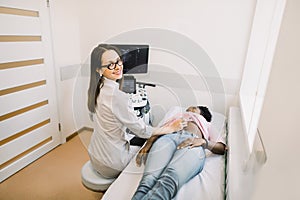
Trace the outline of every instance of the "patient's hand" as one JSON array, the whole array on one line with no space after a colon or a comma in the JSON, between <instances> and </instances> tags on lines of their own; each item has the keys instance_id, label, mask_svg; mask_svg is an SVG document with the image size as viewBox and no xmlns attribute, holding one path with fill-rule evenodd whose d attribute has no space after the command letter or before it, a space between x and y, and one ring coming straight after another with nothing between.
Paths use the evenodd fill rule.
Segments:
<instances>
[{"instance_id":1,"label":"patient's hand","mask_svg":"<svg viewBox=\"0 0 300 200\"><path fill-rule=\"evenodd\" d=\"M144 146L144 147L141 148L136 157L136 162L137 166L139 166L140 167L143 161L143 164L145 164L147 159L147 156L153 144L156 140L156 139L161 136L158 135L154 135L149 138Z\"/></svg>"},{"instance_id":2,"label":"patient's hand","mask_svg":"<svg viewBox=\"0 0 300 200\"><path fill-rule=\"evenodd\" d=\"M145 164L147 157L147 155L151 147L149 148L146 146L144 146L138 153L136 157L136 163L139 168L143 162L144 165Z\"/></svg>"},{"instance_id":3,"label":"patient's hand","mask_svg":"<svg viewBox=\"0 0 300 200\"><path fill-rule=\"evenodd\" d=\"M177 149L179 149L187 147L191 148L201 146L206 145L206 140L205 140L202 138L189 138L185 140L177 146Z\"/></svg>"}]
</instances>

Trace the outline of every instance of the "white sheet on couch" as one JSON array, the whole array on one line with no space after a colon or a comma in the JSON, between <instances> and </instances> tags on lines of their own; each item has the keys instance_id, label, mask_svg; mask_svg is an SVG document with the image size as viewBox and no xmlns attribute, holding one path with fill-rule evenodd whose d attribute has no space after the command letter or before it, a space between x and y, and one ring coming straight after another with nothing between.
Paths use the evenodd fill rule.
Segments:
<instances>
[{"instance_id":1,"label":"white sheet on couch","mask_svg":"<svg viewBox=\"0 0 300 200\"><path fill-rule=\"evenodd\" d=\"M201 199L206 200L222 200L224 197L224 172L225 174L224 156L211 154L207 157L205 165L201 173L196 176L183 186L179 191L177 195L173 200L197 200ZM102 200L116 200L114 199L130 200L134 193L138 185L143 173L144 167L136 167L134 158L112 185L111 185L102 198Z\"/></svg>"},{"instance_id":2,"label":"white sheet on couch","mask_svg":"<svg viewBox=\"0 0 300 200\"><path fill-rule=\"evenodd\" d=\"M224 200L225 169L225 157L221 155L217 155L210 152L211 151L206 150L206 154L207 156L205 166L201 172L182 187L177 194L174 200ZM130 200L132 197L138 185L143 173L144 167L137 167L135 164L135 157L115 181L109 188L105 193L101 200ZM216 141L220 137L225 137L226 132L225 130L226 118L223 114L216 112L212 112L212 125L210 130L211 132L212 139ZM164 119L168 118L168 114L171 115L170 112L165 115ZM178 107L174 108L184 110L184 108Z\"/></svg>"}]
</instances>

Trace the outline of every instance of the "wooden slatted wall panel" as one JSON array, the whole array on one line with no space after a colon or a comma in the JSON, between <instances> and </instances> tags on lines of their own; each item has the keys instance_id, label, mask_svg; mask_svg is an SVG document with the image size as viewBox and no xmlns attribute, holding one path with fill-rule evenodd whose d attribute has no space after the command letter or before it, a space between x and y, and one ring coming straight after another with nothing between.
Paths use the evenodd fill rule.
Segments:
<instances>
[{"instance_id":1,"label":"wooden slatted wall panel","mask_svg":"<svg viewBox=\"0 0 300 200\"><path fill-rule=\"evenodd\" d=\"M0 61L0 106L1 104L0 115L0 181L2 181L14 173L30 163L59 144L59 139L57 124L52 123L57 121L57 115L53 110L55 103L54 98L50 94L51 85L49 83L53 84L53 79L49 79L49 68L54 66L49 66L46 62L49 56L46 52L51 52L51 49L47 49L44 38L43 28L41 24L44 23L41 19L41 7L45 6L37 0L26 1L26 5L22 2L14 0L12 1L4 1L0 8L0 47L1 54ZM42 12L46 12L43 8Z\"/></svg>"}]
</instances>

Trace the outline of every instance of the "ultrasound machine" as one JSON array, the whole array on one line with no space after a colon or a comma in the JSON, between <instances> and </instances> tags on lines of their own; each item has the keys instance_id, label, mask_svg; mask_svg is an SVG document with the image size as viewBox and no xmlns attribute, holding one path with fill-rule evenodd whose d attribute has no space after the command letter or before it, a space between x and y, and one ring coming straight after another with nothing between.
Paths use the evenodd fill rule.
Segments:
<instances>
[{"instance_id":1,"label":"ultrasound machine","mask_svg":"<svg viewBox=\"0 0 300 200\"><path fill-rule=\"evenodd\" d=\"M155 87L156 85L154 84L142 82L137 81L133 74L147 74L148 70L149 45L124 45L114 44L114 46L118 47L121 53L122 58L123 62L123 72L124 76L120 83L120 89L126 93L130 94L130 98L135 112L138 117L143 118L146 124L151 125L150 108L150 104L147 95L146 86Z\"/></svg>"}]
</instances>

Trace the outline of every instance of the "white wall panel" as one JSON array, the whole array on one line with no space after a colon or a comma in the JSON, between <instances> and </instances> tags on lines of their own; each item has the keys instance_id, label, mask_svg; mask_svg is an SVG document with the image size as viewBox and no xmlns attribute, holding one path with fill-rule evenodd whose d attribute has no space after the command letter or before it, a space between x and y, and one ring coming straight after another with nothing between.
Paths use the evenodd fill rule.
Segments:
<instances>
[{"instance_id":1,"label":"white wall panel","mask_svg":"<svg viewBox=\"0 0 300 200\"><path fill-rule=\"evenodd\" d=\"M259 119L264 99L265 93L270 71L271 71L273 58L280 29L282 17L285 9L286 0L278 0L274 1L264 0L257 1L257 4L249 44L243 75L243 79L241 83L239 98L240 96L240 105L243 119L243 123L245 131L248 136L249 150L251 152L253 147Z\"/></svg>"},{"instance_id":2,"label":"white wall panel","mask_svg":"<svg viewBox=\"0 0 300 200\"><path fill-rule=\"evenodd\" d=\"M0 136L0 140L2 140L19 132L36 124L49 118L49 109L47 105L41 107L13 117L0 122L0 128L1 132Z\"/></svg>"},{"instance_id":3,"label":"white wall panel","mask_svg":"<svg viewBox=\"0 0 300 200\"><path fill-rule=\"evenodd\" d=\"M30 66L22 67L11 69L2 70L0 76L1 81L0 84L0 90L4 89L18 86L35 82L43 80L45 80L45 70L43 65L33 65L35 66Z\"/></svg>"},{"instance_id":4,"label":"white wall panel","mask_svg":"<svg viewBox=\"0 0 300 200\"><path fill-rule=\"evenodd\" d=\"M1 0L1 6L10 7L18 8L23 9L34 10L38 10L40 9L40 5L38 4L36 0L28 0L24 1L16 0Z\"/></svg>"},{"instance_id":5,"label":"white wall panel","mask_svg":"<svg viewBox=\"0 0 300 200\"><path fill-rule=\"evenodd\" d=\"M0 34L3 35L41 35L40 22L39 18L35 17L12 15L0 14L0 27L2 27L0 30Z\"/></svg>"},{"instance_id":6,"label":"white wall panel","mask_svg":"<svg viewBox=\"0 0 300 200\"><path fill-rule=\"evenodd\" d=\"M50 30L49 10L47 6L47 1L32 0L26 1L8 0L1 0L0 15L0 49L1 53L0 62L0 104L1 102L0 115L0 182L7 178L22 168L59 144L60 144L60 136L58 128L58 122L55 81L54 72L54 64L52 60L52 46Z\"/></svg>"},{"instance_id":7,"label":"white wall panel","mask_svg":"<svg viewBox=\"0 0 300 200\"><path fill-rule=\"evenodd\" d=\"M10 112L20 109L29 105L32 104L46 100L47 100L48 96L47 90L45 89L46 85L42 85L37 87L9 94L6 95L2 97L0 97L0 104L1 106L0 115L3 115ZM16 102L16 99L20 99L18 100Z\"/></svg>"},{"instance_id":8,"label":"white wall panel","mask_svg":"<svg viewBox=\"0 0 300 200\"><path fill-rule=\"evenodd\" d=\"M32 161L37 159L42 155L43 155L50 151L56 146L56 142L53 140L51 140L42 145L37 149L33 151L29 154L27 154L21 158L12 163L8 166L4 167L0 172L1 181L8 177L12 175L11 172L14 171L14 172L18 171L24 167L22 166L26 166L31 163L32 163Z\"/></svg>"},{"instance_id":9,"label":"white wall panel","mask_svg":"<svg viewBox=\"0 0 300 200\"><path fill-rule=\"evenodd\" d=\"M53 25L54 47L54 55L58 70L65 66L73 66L85 63L89 64L89 56L93 48L101 42L106 42L113 37L135 30L143 29L147 32L147 28L160 28L163 30L168 30L185 36L193 41L206 52L215 65L221 79L228 80L230 93L228 94L233 96L237 94L243 69L244 57L246 53L249 37L249 31L251 27L254 8L257 1L249 0L244 1L228 0L223 2L204 0L186 2L177 0L153 1L144 1L134 0L129 2L113 0L109 1L102 1L94 0L80 1L72 4L67 0L50 1L50 8ZM178 69L178 73L192 75L196 74L192 67L187 62L176 55L156 50L151 49L149 63L163 65ZM76 115L73 110L65 106L65 99L72 99L72 92L69 96L63 89L69 91L73 90L73 85L64 80L57 84L63 88L59 94L63 97L60 102L61 110L60 117L63 121L63 133L68 134L76 130L72 125L73 119L71 114ZM118 13L122 13L126 10L127 15L122 15L122 23L120 23L120 17L117 15L112 16L110 10L114 10ZM97 22L92 19L101 19L104 16L111 16L110 20L101 20ZM86 100L84 97L81 103L82 107L86 108ZM186 43L180 43L175 40L176 45L185 47ZM136 38L128 38L128 43L134 43ZM160 96L155 92L155 97L159 102ZM169 105L167 101L163 106L166 107ZM102 28L94 28L96 24ZM157 37L164 40L169 38ZM99 12L100 7L105 9ZM146 39L142 43L149 42ZM79 57L82 61L77 61ZM86 89L82 92L86 94ZM161 100L162 105L165 100ZM83 116L88 116L86 112ZM184 71L185 66L188 70ZM64 9L68 6L68 10ZM168 11L168 15L164 14ZM149 37L149 41L153 38Z\"/></svg>"},{"instance_id":10,"label":"white wall panel","mask_svg":"<svg viewBox=\"0 0 300 200\"><path fill-rule=\"evenodd\" d=\"M1 43L0 44L0 53L1 51L0 63L10 62L17 61L28 60L42 58L44 57L44 53L43 46L41 42L3 42Z\"/></svg>"},{"instance_id":11,"label":"white wall panel","mask_svg":"<svg viewBox=\"0 0 300 200\"><path fill-rule=\"evenodd\" d=\"M43 140L49 137L48 130L49 132L47 125L38 129L33 131L29 134L27 134L6 144L1 146L0 149L0 164L2 164L6 162L16 156L37 144Z\"/></svg>"}]
</instances>

